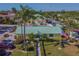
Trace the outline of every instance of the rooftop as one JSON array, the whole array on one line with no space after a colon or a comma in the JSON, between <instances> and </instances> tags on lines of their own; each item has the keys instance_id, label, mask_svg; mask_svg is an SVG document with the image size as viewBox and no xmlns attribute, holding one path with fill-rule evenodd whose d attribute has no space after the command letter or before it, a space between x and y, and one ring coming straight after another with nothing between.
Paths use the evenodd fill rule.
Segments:
<instances>
[{"instance_id":1,"label":"rooftop","mask_svg":"<svg viewBox=\"0 0 79 59\"><path fill-rule=\"evenodd\" d=\"M25 33L28 34L32 34L30 33L37 34L38 32L38 31L43 34L60 34L62 32L62 28L61 27L63 26L59 25L55 25L57 26L25 26ZM23 34L24 32L24 26L20 27L22 26L17 26L17 28L15 32L15 34Z\"/></svg>"}]
</instances>

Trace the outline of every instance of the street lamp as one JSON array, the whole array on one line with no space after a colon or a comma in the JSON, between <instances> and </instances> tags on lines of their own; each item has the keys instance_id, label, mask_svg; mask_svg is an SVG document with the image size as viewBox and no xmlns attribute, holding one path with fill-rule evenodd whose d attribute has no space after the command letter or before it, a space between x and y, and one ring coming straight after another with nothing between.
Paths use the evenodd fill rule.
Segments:
<instances>
[{"instance_id":1,"label":"street lamp","mask_svg":"<svg viewBox=\"0 0 79 59\"><path fill-rule=\"evenodd\" d=\"M40 32L38 30L37 37L35 40L36 40L36 56L41 56L40 44Z\"/></svg>"},{"instance_id":2,"label":"street lamp","mask_svg":"<svg viewBox=\"0 0 79 59\"><path fill-rule=\"evenodd\" d=\"M44 54L44 56L46 56L46 52L44 44L44 42L41 37L41 34L38 30L36 41L36 55L39 56L41 55L40 44L40 39L42 42L42 46Z\"/></svg>"}]
</instances>

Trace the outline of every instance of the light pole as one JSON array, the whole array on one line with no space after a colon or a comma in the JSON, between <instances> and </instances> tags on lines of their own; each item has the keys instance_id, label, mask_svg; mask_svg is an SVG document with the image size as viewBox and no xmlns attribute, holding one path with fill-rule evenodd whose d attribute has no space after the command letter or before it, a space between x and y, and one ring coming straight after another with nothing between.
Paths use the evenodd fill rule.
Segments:
<instances>
[{"instance_id":1,"label":"light pole","mask_svg":"<svg viewBox=\"0 0 79 59\"><path fill-rule=\"evenodd\" d=\"M41 56L40 44L40 32L37 33L36 44L36 56Z\"/></svg>"},{"instance_id":2,"label":"light pole","mask_svg":"<svg viewBox=\"0 0 79 59\"><path fill-rule=\"evenodd\" d=\"M37 56L41 56L41 52L40 45L40 39L42 42L42 46L44 54L44 56L46 56L46 52L44 44L44 40L41 38L41 34L38 30L37 38L38 37L36 40L36 54Z\"/></svg>"},{"instance_id":3,"label":"light pole","mask_svg":"<svg viewBox=\"0 0 79 59\"><path fill-rule=\"evenodd\" d=\"M41 56L40 45L39 38L37 38L36 43L36 56Z\"/></svg>"}]
</instances>

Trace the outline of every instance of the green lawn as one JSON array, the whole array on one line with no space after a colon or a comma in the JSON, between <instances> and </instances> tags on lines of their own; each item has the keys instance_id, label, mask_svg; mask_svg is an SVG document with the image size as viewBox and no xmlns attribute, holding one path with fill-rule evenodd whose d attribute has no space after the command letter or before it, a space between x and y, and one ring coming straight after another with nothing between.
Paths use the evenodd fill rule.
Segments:
<instances>
[{"instance_id":1,"label":"green lawn","mask_svg":"<svg viewBox=\"0 0 79 59\"><path fill-rule=\"evenodd\" d=\"M55 43L51 42L45 42L46 55L49 56L62 56L66 55L63 51L63 49L61 50L58 49L59 46L54 46L53 44ZM22 52L21 47L20 49L20 45L16 45L17 48L13 51L12 56L27 56L27 52ZM35 56L36 55L36 51L34 50L35 51L28 52L28 56ZM41 54L43 57L44 53L43 55L43 50L41 46Z\"/></svg>"},{"instance_id":2,"label":"green lawn","mask_svg":"<svg viewBox=\"0 0 79 59\"><path fill-rule=\"evenodd\" d=\"M35 49L34 51L26 52L28 51L23 51L21 47L21 45L16 45L16 49L14 50L13 51L12 56L28 56L26 55L30 56L34 56L35 54Z\"/></svg>"}]
</instances>

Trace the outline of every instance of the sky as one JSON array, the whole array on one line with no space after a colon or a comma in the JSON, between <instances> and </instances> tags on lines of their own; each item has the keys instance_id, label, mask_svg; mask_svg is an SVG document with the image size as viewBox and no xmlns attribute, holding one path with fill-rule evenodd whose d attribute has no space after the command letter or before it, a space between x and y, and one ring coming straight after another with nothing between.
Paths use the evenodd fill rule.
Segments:
<instances>
[{"instance_id":1,"label":"sky","mask_svg":"<svg viewBox=\"0 0 79 59\"><path fill-rule=\"evenodd\" d=\"M0 3L0 10L9 10L13 7L15 7L18 11L20 9L20 5L22 5L26 6L27 5L32 8L36 10L49 11L58 11L65 10L70 11L79 10L79 3L28 3L24 4L18 3L14 4L16 3Z\"/></svg>"}]
</instances>

